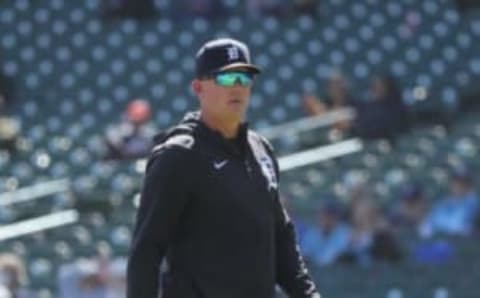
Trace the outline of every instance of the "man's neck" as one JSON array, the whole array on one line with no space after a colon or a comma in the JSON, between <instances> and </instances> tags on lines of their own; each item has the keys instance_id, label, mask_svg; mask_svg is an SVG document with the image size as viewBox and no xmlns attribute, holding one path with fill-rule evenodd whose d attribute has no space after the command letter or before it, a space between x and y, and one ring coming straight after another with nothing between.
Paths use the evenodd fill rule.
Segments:
<instances>
[{"instance_id":1,"label":"man's neck","mask_svg":"<svg viewBox=\"0 0 480 298\"><path fill-rule=\"evenodd\" d=\"M223 135L222 136L228 139L231 139L236 137L238 133L240 124L240 121L232 120L228 121L223 119L213 117L202 113L201 116L201 121L207 126L211 129L219 132Z\"/></svg>"}]
</instances>

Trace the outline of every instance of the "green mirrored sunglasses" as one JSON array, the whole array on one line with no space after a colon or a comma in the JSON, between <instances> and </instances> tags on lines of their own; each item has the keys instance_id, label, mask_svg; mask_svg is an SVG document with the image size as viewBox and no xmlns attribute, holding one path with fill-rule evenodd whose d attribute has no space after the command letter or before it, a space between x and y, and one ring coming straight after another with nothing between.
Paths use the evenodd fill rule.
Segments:
<instances>
[{"instance_id":1,"label":"green mirrored sunglasses","mask_svg":"<svg viewBox=\"0 0 480 298\"><path fill-rule=\"evenodd\" d=\"M227 87L231 87L238 83L242 86L247 87L252 86L254 79L254 74L246 72L220 72L213 75L213 79L214 79L216 84L220 86Z\"/></svg>"}]
</instances>

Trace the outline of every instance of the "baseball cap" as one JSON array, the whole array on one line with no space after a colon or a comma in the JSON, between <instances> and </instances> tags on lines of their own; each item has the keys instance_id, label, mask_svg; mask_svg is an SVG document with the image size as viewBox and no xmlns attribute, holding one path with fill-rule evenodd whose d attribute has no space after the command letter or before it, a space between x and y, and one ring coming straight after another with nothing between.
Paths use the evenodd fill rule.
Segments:
<instances>
[{"instance_id":1,"label":"baseball cap","mask_svg":"<svg viewBox=\"0 0 480 298\"><path fill-rule=\"evenodd\" d=\"M206 42L199 50L196 55L196 77L200 77L214 73L239 68L244 68L253 73L260 73L261 71L259 67L251 63L250 52L246 44L237 40L229 38L220 38Z\"/></svg>"}]
</instances>

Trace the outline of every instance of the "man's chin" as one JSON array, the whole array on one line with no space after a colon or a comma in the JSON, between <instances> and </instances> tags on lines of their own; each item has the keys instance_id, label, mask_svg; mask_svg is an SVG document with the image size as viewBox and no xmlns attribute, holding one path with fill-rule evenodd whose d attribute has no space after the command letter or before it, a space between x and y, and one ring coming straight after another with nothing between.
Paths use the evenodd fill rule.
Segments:
<instances>
[{"instance_id":1,"label":"man's chin","mask_svg":"<svg viewBox=\"0 0 480 298\"><path fill-rule=\"evenodd\" d=\"M231 110L227 113L225 114L225 118L226 118L231 121L233 121L242 122L245 116L245 112L242 108L242 110Z\"/></svg>"}]
</instances>

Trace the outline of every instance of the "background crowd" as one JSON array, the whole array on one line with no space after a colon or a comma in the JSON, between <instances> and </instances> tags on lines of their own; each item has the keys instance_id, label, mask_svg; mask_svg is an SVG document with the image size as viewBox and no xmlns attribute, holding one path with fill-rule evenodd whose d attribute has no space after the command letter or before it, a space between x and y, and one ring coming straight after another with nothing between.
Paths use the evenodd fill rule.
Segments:
<instances>
[{"instance_id":1,"label":"background crowd","mask_svg":"<svg viewBox=\"0 0 480 298\"><path fill-rule=\"evenodd\" d=\"M38 215L37 211L53 212L66 208L77 208L80 213L80 223L13 239L0 240L0 298L103 298L124 297L125 269L135 204L142 168L142 160L151 150L154 135L179 119L184 111L195 106L188 93L189 61L183 59L194 45L214 35L235 34L252 43L255 56L265 68L265 76L255 85L250 122L261 128L303 117L323 117L337 111L353 110L354 118L339 119L320 132L307 132L298 136L299 150L358 137L364 142L365 152L339 158L288 173L282 180L282 196L295 222L300 248L326 297L384 297L399 281L392 278L385 283L388 288L367 293L367 278L385 265L385 276L398 272L408 279L410 265L434 269L423 277L434 276L457 264L466 268L464 249L475 251L480 229L478 160L480 131L478 108L478 91L480 23L478 17L466 15L477 6L466 1L440 1L446 8L406 1L362 1L348 8L337 1L281 0L218 1L136 1L120 0L90 1L70 9L66 1L54 0L51 8L39 5L28 8L28 1L0 5L0 176L0 195L55 178L69 178L74 182L67 193L53 195L39 204L9 205L0 201L0 227ZM352 65L341 63L337 49L345 47L344 58L357 47L355 40L359 35L386 47L375 57L375 44L364 56L352 54ZM444 58L416 57L415 46L427 48L438 39ZM376 41L368 26L381 30L389 24L380 13L393 14L400 24ZM450 286L457 278L444 275L433 284L460 291L476 284L462 281ZM376 59L397 47L402 49L389 64L375 63ZM350 10L362 25L349 27L346 16ZM372 69L363 76L359 63L372 60ZM329 273L342 268L337 289ZM458 32L443 28L442 18L453 23ZM425 58L425 69L409 75L409 69L421 64ZM359 267L365 274L364 285L356 284ZM479 254L466 257L468 264L475 264L480 258ZM371 175L348 175L360 167ZM63 25L56 15L63 7L66 20ZM394 180L395 186L384 190L383 180ZM365 296L337 292L343 290L365 292ZM36 30L29 20L49 25ZM451 65L452 71L439 71L444 64ZM457 44L442 44L449 36ZM344 39L336 37L343 29L346 33ZM71 63L72 70L64 70L66 62ZM340 28L334 35L331 25ZM448 110L437 109L438 102ZM303 30L311 37L303 39ZM37 47L38 54L27 49ZM57 41L67 46L53 46Z\"/></svg>"}]
</instances>

